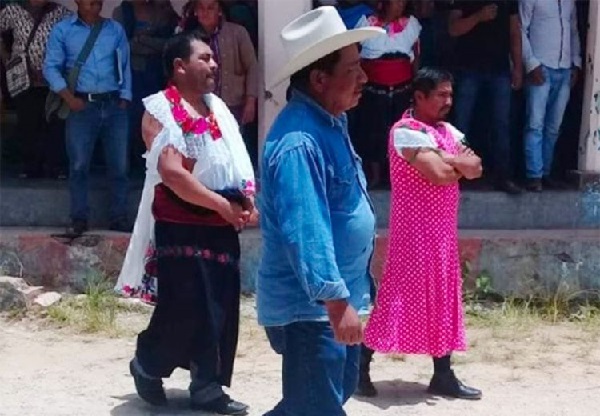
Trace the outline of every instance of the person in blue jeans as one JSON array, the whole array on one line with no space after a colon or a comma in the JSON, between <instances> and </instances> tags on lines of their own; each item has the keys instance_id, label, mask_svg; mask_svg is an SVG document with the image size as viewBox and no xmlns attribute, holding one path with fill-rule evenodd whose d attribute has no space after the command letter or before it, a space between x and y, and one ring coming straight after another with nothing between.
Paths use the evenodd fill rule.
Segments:
<instances>
[{"instance_id":1,"label":"person in blue jeans","mask_svg":"<svg viewBox=\"0 0 600 416\"><path fill-rule=\"evenodd\" d=\"M110 206L110 229L117 231L131 231L127 219L128 169L128 147L129 125L127 107L132 98L131 85L130 52L126 35L121 25L114 20L101 18L103 0L76 0L78 12L62 21L55 26L49 38L43 72L51 90L59 94L71 109L66 122L66 145L69 162L69 182L71 205L71 225L67 232L76 236L88 231L89 208L88 203L89 171L96 140L102 139L112 200ZM67 86L67 78L95 24L101 24L101 30L91 52L82 67L74 91L70 91Z\"/></svg>"},{"instance_id":2,"label":"person in blue jeans","mask_svg":"<svg viewBox=\"0 0 600 416\"><path fill-rule=\"evenodd\" d=\"M289 59L271 86L275 86L290 76L290 98L267 134L262 161L260 211L264 246L257 282L258 322L265 327L272 348L282 356L282 399L267 416L341 416L346 414L342 407L357 389L362 325L359 316L368 313L370 265L374 245L375 218L360 160L350 142L345 111L357 105L367 77L361 67L358 42L386 32L370 27L348 31L334 7L325 6L304 14L283 29L281 37Z\"/></svg>"},{"instance_id":3,"label":"person in blue jeans","mask_svg":"<svg viewBox=\"0 0 600 416\"><path fill-rule=\"evenodd\" d=\"M560 189L565 185L551 177L555 146L558 138L565 110L569 101L571 88L576 83L582 64L580 40L577 22L577 12L574 0L521 0L519 4L522 24L524 61L527 74L526 97L525 155L526 163L527 189L533 192L541 192L543 188Z\"/></svg>"},{"instance_id":4,"label":"person in blue jeans","mask_svg":"<svg viewBox=\"0 0 600 416\"><path fill-rule=\"evenodd\" d=\"M455 109L454 125L469 138L471 129L471 123L476 113L475 108L480 92L486 92L490 98L489 106L491 113L491 131L493 139L491 169L485 168L491 172L495 178L496 188L510 194L517 194L523 192L512 180L514 166L511 159L510 132L512 91L521 89L523 83L522 48L518 2L511 0L481 0L477 1L457 0L452 4L449 19L449 34L456 38L455 54L457 74L457 90L455 94ZM479 112L476 117L482 117Z\"/></svg>"}]
</instances>

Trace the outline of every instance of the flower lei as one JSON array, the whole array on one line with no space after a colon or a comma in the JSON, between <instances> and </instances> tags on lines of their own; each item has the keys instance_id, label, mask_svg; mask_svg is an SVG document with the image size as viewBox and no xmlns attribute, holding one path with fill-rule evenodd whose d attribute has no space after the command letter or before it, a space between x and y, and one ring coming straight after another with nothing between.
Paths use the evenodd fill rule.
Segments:
<instances>
[{"instance_id":1,"label":"flower lei","mask_svg":"<svg viewBox=\"0 0 600 416\"><path fill-rule=\"evenodd\" d=\"M175 120L182 130L183 134L187 135L191 134L196 135L202 135L208 131L215 141L222 138L222 133L220 129L213 111L206 117L193 118L184 107L182 103L182 98L177 88L173 84L165 90L165 96L170 104L172 113Z\"/></svg>"}]
</instances>

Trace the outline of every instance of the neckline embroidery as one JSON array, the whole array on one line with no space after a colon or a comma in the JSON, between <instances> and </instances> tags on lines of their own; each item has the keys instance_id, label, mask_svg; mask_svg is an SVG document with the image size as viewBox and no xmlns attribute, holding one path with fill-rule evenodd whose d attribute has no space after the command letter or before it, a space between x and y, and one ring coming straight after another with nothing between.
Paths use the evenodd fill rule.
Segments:
<instances>
[{"instance_id":1,"label":"neckline embroidery","mask_svg":"<svg viewBox=\"0 0 600 416\"><path fill-rule=\"evenodd\" d=\"M182 104L182 98L176 86L171 85L163 92L170 105L172 114L176 122L182 130L184 136L195 135L202 135L208 132L215 141L222 138L222 134L215 115L211 110L207 117L200 117L196 118L192 117Z\"/></svg>"}]
</instances>

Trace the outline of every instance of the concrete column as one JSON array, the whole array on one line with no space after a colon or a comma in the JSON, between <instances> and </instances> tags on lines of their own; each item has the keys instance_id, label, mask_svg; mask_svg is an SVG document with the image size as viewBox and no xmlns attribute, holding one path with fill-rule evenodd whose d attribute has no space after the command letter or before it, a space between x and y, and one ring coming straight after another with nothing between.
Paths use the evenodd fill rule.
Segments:
<instances>
[{"instance_id":1,"label":"concrete column","mask_svg":"<svg viewBox=\"0 0 600 416\"><path fill-rule=\"evenodd\" d=\"M589 29L587 39L587 53L583 60L586 81L585 85L583 105L583 115L580 135L579 158L579 169L582 174L600 174L600 54L600 2L593 0L589 2L590 7L589 16Z\"/></svg>"},{"instance_id":2,"label":"concrete column","mask_svg":"<svg viewBox=\"0 0 600 416\"><path fill-rule=\"evenodd\" d=\"M287 81L270 91L266 92L266 85L275 77L277 72L284 64L287 56L283 48L280 38L280 33L284 26L299 16L312 8L312 0L259 0L259 7L259 60L260 72L262 76L261 85L263 93L259 93L259 157L262 158L262 146L266 134L277 114L285 104L285 93L288 85Z\"/></svg>"}]
</instances>

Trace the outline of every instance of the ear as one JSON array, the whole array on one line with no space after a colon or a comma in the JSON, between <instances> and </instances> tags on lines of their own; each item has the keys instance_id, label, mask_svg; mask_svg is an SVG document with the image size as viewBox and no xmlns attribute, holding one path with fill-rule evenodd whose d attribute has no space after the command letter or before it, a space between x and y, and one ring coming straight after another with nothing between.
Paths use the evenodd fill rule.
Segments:
<instances>
[{"instance_id":1,"label":"ear","mask_svg":"<svg viewBox=\"0 0 600 416\"><path fill-rule=\"evenodd\" d=\"M182 75L185 74L185 68L184 61L180 58L176 58L173 62L174 73Z\"/></svg>"},{"instance_id":2,"label":"ear","mask_svg":"<svg viewBox=\"0 0 600 416\"><path fill-rule=\"evenodd\" d=\"M423 101L426 97L426 95L421 91L416 91L414 94L414 102L416 103L420 101Z\"/></svg>"},{"instance_id":3,"label":"ear","mask_svg":"<svg viewBox=\"0 0 600 416\"><path fill-rule=\"evenodd\" d=\"M310 84L317 92L323 92L325 88L328 78L327 74L323 71L315 69L311 71L309 78Z\"/></svg>"}]
</instances>

